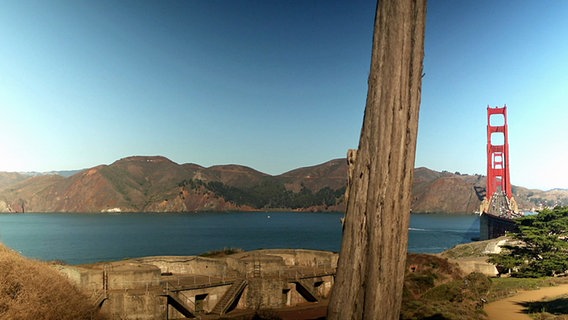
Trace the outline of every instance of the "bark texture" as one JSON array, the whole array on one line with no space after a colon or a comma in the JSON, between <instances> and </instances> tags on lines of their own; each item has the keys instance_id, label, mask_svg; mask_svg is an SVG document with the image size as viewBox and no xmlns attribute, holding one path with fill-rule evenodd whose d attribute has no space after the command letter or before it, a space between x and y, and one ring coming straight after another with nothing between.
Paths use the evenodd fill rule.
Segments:
<instances>
[{"instance_id":1,"label":"bark texture","mask_svg":"<svg viewBox=\"0 0 568 320\"><path fill-rule=\"evenodd\" d=\"M328 319L369 319L394 320L399 318L407 250L413 172L417 135L423 65L426 0L381 0L377 6L368 94L362 130L357 154L348 188L349 192L343 238L335 284L328 310Z\"/></svg>"}]
</instances>

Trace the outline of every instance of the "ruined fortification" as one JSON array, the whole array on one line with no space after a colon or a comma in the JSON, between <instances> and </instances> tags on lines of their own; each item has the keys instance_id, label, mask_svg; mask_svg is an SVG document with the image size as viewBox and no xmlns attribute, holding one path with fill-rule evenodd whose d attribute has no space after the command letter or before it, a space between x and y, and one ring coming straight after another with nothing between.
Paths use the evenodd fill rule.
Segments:
<instances>
[{"instance_id":1,"label":"ruined fortification","mask_svg":"<svg viewBox=\"0 0 568 320\"><path fill-rule=\"evenodd\" d=\"M132 259L123 261L81 266L57 266L58 270L64 274L83 291L90 296L92 301L100 307L101 311L112 319L156 319L201 318L214 319L231 313L296 306L319 302L329 297L337 264L337 254L323 251L299 250L282 249L284 250L262 250L243 252L220 258L210 258L195 256L166 256Z\"/></svg>"}]
</instances>

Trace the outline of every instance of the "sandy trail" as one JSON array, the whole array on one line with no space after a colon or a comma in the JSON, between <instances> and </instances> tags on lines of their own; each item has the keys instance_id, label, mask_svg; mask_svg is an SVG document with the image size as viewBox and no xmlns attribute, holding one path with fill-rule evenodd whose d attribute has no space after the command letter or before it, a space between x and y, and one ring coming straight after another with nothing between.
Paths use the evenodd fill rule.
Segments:
<instances>
[{"instance_id":1,"label":"sandy trail","mask_svg":"<svg viewBox=\"0 0 568 320\"><path fill-rule=\"evenodd\" d=\"M528 314L523 312L524 308L520 303L529 302L533 302L542 300L545 298L551 298L565 294L568 294L568 283L553 287L548 287L536 290L528 291L523 291L514 296L487 304L484 309L488 316L488 319L493 320L531 320Z\"/></svg>"}]
</instances>

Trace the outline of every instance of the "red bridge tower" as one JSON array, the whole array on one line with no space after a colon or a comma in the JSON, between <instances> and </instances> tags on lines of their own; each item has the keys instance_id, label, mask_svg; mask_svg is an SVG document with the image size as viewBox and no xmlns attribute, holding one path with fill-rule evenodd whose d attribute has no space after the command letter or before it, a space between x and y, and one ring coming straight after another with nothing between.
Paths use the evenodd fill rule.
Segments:
<instances>
[{"instance_id":1,"label":"red bridge tower","mask_svg":"<svg viewBox=\"0 0 568 320\"><path fill-rule=\"evenodd\" d=\"M513 197L509 168L509 150L507 116L507 110L506 106L493 108L488 106L487 111L488 122L487 127L487 173L486 196L480 207L481 214L480 221L480 239L484 240L496 238L503 235L508 231L516 230L516 225L513 219L522 215L519 212L516 202Z\"/></svg>"},{"instance_id":2,"label":"red bridge tower","mask_svg":"<svg viewBox=\"0 0 568 320\"><path fill-rule=\"evenodd\" d=\"M512 196L509 168L509 148L508 137L507 114L507 107L496 107L492 108L488 106L487 111L488 118L487 133L487 181L486 194L488 199L492 198L495 193L501 191L510 199Z\"/></svg>"}]
</instances>

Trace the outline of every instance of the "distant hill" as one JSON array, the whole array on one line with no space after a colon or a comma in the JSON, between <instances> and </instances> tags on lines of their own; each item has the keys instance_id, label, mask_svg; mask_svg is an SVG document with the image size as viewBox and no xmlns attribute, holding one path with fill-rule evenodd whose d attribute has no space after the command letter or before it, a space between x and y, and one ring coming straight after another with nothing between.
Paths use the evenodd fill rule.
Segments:
<instances>
[{"instance_id":1,"label":"distant hill","mask_svg":"<svg viewBox=\"0 0 568 320\"><path fill-rule=\"evenodd\" d=\"M0 190L4 188L25 180L29 178L29 177L22 174L11 172L0 172Z\"/></svg>"},{"instance_id":2,"label":"distant hill","mask_svg":"<svg viewBox=\"0 0 568 320\"><path fill-rule=\"evenodd\" d=\"M412 208L413 212L428 213L438 212L451 213L471 213L478 210L484 195L483 193L485 184L485 177L481 176L464 175L446 172L438 172L422 167L414 170L414 178Z\"/></svg>"},{"instance_id":3,"label":"distant hill","mask_svg":"<svg viewBox=\"0 0 568 320\"><path fill-rule=\"evenodd\" d=\"M278 209L325 211L334 211L343 210L341 202L344 193L346 174L341 172L341 160L334 160L316 167L312 170L293 172L278 176L271 176L244 166L234 165L220 165L207 168L194 164L178 164L164 157L130 157L119 160L109 165L102 165L80 171L68 177L53 174L39 175L0 173L0 211L10 212L102 212L106 211L135 212L170 212L263 210Z\"/></svg>"},{"instance_id":4,"label":"distant hill","mask_svg":"<svg viewBox=\"0 0 568 320\"><path fill-rule=\"evenodd\" d=\"M84 170L62 170L60 171L39 172L34 171L30 172L20 172L16 173L26 177L40 176L47 175L59 175L65 177L69 177L82 171Z\"/></svg>"},{"instance_id":5,"label":"distant hill","mask_svg":"<svg viewBox=\"0 0 568 320\"><path fill-rule=\"evenodd\" d=\"M220 165L206 168L196 164L178 164L164 157L157 156L149 157L134 156L119 160L109 165L102 165L74 172L69 176L57 174L36 174L0 173L0 212L186 212L209 211L295 210L302 211L345 211L344 196L347 177L347 167L345 159L335 159L322 164L293 170L277 176L269 175L244 166L236 165ZM415 213L443 212L448 213L467 213L476 211L484 195L485 177L480 175L464 175L457 173L439 172L424 168L416 168L414 178L412 208ZM557 189L548 191L532 190L520 187L513 187L516 198L522 208L529 209L544 205L568 204L568 190Z\"/></svg>"}]
</instances>

